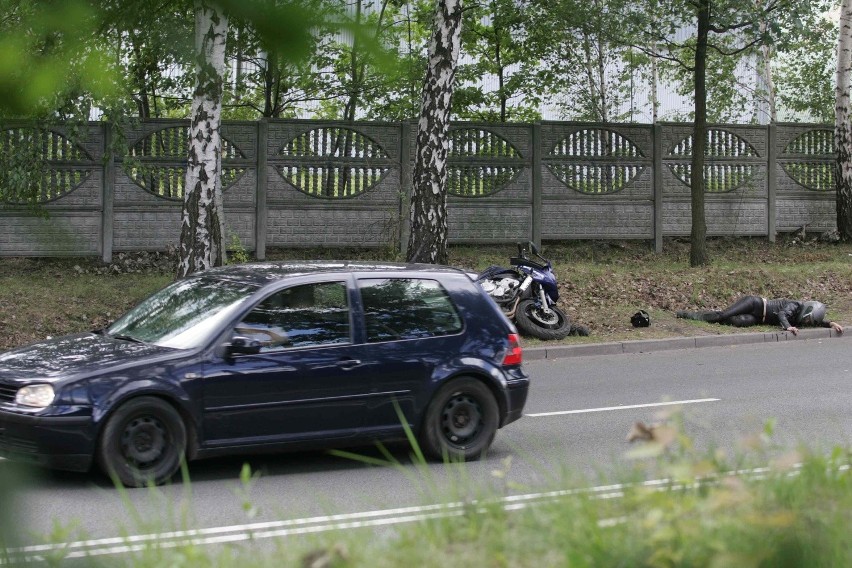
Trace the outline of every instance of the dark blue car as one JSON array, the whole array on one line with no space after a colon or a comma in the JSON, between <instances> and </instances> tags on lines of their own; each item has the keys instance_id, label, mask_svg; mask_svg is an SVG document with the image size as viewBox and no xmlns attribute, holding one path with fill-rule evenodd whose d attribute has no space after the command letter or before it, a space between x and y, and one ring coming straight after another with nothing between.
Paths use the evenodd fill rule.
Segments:
<instances>
[{"instance_id":1,"label":"dark blue car","mask_svg":"<svg viewBox=\"0 0 852 568\"><path fill-rule=\"evenodd\" d=\"M129 487L169 480L184 460L235 453L350 446L377 441L405 440L405 421L426 453L434 458L473 459L488 450L497 429L521 417L529 386L516 330L486 294L463 271L441 266L337 262L247 264L206 271L176 282L149 297L105 330L47 340L0 355L0 456L60 469L87 471L93 463Z\"/></svg>"}]
</instances>

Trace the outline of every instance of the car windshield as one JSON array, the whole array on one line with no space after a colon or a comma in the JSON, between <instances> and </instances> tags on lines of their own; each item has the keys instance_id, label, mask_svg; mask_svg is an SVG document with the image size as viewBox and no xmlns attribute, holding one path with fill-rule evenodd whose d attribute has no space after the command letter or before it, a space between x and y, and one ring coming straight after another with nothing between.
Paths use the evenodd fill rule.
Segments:
<instances>
[{"instance_id":1,"label":"car windshield","mask_svg":"<svg viewBox=\"0 0 852 568\"><path fill-rule=\"evenodd\" d=\"M227 318L253 293L258 289L257 285L216 279L208 276L197 276L176 282L149 297L118 320L106 330L106 334L123 339L155 344L160 346L182 349L189 349L202 346Z\"/></svg>"}]
</instances>

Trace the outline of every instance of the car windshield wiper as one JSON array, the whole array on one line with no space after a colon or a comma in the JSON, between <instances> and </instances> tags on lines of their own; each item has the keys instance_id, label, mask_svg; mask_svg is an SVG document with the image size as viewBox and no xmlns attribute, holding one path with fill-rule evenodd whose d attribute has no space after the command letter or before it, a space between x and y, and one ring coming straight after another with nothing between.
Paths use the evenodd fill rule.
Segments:
<instances>
[{"instance_id":1,"label":"car windshield wiper","mask_svg":"<svg viewBox=\"0 0 852 568\"><path fill-rule=\"evenodd\" d=\"M145 343L145 342L132 336L120 334L115 334L117 335L110 335L110 337L121 340L137 343Z\"/></svg>"}]
</instances>

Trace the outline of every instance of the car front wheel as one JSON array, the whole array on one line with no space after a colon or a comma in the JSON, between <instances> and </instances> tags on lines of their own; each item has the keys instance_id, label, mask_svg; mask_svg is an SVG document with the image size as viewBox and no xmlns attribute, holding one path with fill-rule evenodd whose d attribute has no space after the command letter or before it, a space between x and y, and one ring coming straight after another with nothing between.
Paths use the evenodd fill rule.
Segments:
<instances>
[{"instance_id":1,"label":"car front wheel","mask_svg":"<svg viewBox=\"0 0 852 568\"><path fill-rule=\"evenodd\" d=\"M99 465L104 472L128 487L140 487L149 483L160 484L170 479L178 470L185 453L186 445L186 428L179 414L169 403L154 397L140 397L131 400L120 406L108 420L101 437L97 458Z\"/></svg>"},{"instance_id":2,"label":"car front wheel","mask_svg":"<svg viewBox=\"0 0 852 568\"><path fill-rule=\"evenodd\" d=\"M452 380L440 388L427 409L419 441L425 453L435 459L469 460L478 458L485 453L492 443L499 423L497 403L493 394L483 382L473 378L465 377Z\"/></svg>"}]
</instances>

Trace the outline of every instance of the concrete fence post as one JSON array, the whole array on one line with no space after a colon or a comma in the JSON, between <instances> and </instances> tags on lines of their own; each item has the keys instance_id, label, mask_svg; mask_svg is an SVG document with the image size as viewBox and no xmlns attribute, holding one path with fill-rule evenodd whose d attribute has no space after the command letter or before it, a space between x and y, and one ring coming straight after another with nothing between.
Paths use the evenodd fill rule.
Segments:
<instances>
[{"instance_id":1,"label":"concrete fence post","mask_svg":"<svg viewBox=\"0 0 852 568\"><path fill-rule=\"evenodd\" d=\"M400 127L399 181L400 185L399 198L399 232L398 239L400 255L403 259L407 257L407 252L410 235L410 217L409 212L412 187L413 182L410 157L411 151L411 121L402 121Z\"/></svg>"},{"instance_id":2,"label":"concrete fence post","mask_svg":"<svg viewBox=\"0 0 852 568\"><path fill-rule=\"evenodd\" d=\"M776 241L777 197L777 125L774 123L769 123L767 130L767 173L766 177L767 189L767 228L769 241L774 243Z\"/></svg>"},{"instance_id":3,"label":"concrete fence post","mask_svg":"<svg viewBox=\"0 0 852 568\"><path fill-rule=\"evenodd\" d=\"M654 243L655 252L662 253L663 249L663 217L664 213L663 202L663 169L662 127L659 123L655 123L652 127L652 184L653 206L653 221Z\"/></svg>"},{"instance_id":4,"label":"concrete fence post","mask_svg":"<svg viewBox=\"0 0 852 568\"><path fill-rule=\"evenodd\" d=\"M269 120L265 116L259 120L257 124L256 192L255 199L255 256L257 260L265 260L266 253L267 231L268 216L267 211L268 176L267 170L268 158L268 142Z\"/></svg>"},{"instance_id":5,"label":"concrete fence post","mask_svg":"<svg viewBox=\"0 0 852 568\"><path fill-rule=\"evenodd\" d=\"M102 141L103 145L102 164L102 192L101 231L101 241L100 246L103 263L111 263L113 250L114 203L115 183L115 157L113 149L113 125L110 121L102 125Z\"/></svg>"},{"instance_id":6,"label":"concrete fence post","mask_svg":"<svg viewBox=\"0 0 852 568\"><path fill-rule=\"evenodd\" d=\"M531 162L532 172L532 218L531 237L536 246L541 247L542 235L542 209L543 203L542 198L543 194L542 181L542 126L540 122L537 122L532 125L531 132L531 139L532 158Z\"/></svg>"}]
</instances>

